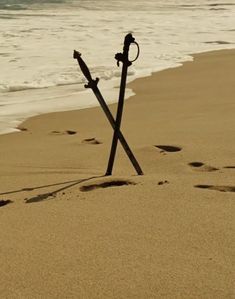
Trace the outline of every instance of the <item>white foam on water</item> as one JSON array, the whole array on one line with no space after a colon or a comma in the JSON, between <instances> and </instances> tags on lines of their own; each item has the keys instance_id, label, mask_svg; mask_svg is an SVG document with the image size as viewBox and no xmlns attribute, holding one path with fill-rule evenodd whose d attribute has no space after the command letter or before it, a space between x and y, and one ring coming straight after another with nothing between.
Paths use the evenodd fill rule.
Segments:
<instances>
[{"instance_id":1,"label":"white foam on water","mask_svg":"<svg viewBox=\"0 0 235 299\"><path fill-rule=\"evenodd\" d=\"M114 55L122 50L124 36L131 31L140 45L140 57L129 69L128 81L149 75L153 72L181 65L182 61L193 60L189 54L221 49L234 48L235 42L234 34L235 28L235 1L219 1L199 0L196 5L194 0L180 1L140 0L127 2L123 0L77 1L54 5L50 3L43 6L36 4L25 10L0 10L0 65L1 69L0 78L0 133L11 132L22 121L31 116L54 111L61 111L86 108L97 105L97 101L91 90L84 90L83 86L86 81L72 56L74 48L81 52L83 58L90 68L93 77L100 77L99 87L107 102L111 103L118 99L118 89L122 67L117 68ZM134 45L130 51L130 55L134 58L136 51ZM126 94L127 99L132 93L129 89Z\"/></svg>"}]
</instances>

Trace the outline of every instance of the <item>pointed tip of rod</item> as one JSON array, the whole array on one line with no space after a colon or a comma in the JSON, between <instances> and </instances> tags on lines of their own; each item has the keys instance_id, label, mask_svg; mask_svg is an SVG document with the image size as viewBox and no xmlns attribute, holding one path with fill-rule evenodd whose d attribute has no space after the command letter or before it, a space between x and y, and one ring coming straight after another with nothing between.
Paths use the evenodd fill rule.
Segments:
<instances>
[{"instance_id":1,"label":"pointed tip of rod","mask_svg":"<svg viewBox=\"0 0 235 299\"><path fill-rule=\"evenodd\" d=\"M73 58L76 59L81 56L81 53L75 50L74 50L73 54Z\"/></svg>"}]
</instances>

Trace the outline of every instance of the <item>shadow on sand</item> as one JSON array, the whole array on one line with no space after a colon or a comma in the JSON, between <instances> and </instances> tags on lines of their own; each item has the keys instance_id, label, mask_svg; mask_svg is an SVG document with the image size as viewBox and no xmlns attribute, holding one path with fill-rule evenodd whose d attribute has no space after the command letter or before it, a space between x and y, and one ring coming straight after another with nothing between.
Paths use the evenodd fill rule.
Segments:
<instances>
[{"instance_id":1,"label":"shadow on sand","mask_svg":"<svg viewBox=\"0 0 235 299\"><path fill-rule=\"evenodd\" d=\"M88 178L63 182L52 184L38 186L34 187L24 188L7 192L0 193L0 195L3 195L16 193L28 191L32 191L38 189L56 186L68 184L70 184L50 192L40 194L36 196L29 198L28 197L25 201L25 203L33 203L43 201L49 199L49 197L53 197L52 198L56 197L57 193L58 193L65 190L70 188L81 183L94 179L103 177L103 175L99 176L93 176Z\"/></svg>"}]
</instances>

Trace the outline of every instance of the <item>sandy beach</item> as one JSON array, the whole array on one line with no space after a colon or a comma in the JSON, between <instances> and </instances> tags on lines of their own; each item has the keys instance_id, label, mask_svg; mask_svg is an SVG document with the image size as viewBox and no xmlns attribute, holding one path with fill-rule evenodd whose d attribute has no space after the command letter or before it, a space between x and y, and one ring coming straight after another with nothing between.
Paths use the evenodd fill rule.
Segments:
<instances>
[{"instance_id":1,"label":"sandy beach","mask_svg":"<svg viewBox=\"0 0 235 299\"><path fill-rule=\"evenodd\" d=\"M106 169L112 138L112 130L100 107L75 111L46 114L31 118L20 125L22 132L0 135L0 203L0 298L181 298L235 298L235 144L234 138L235 118L235 50L224 50L195 55L193 62L187 62L181 67L164 70L146 78L138 79L129 84L136 94L125 102L122 131L144 171L144 176L137 176L125 153L119 144L112 177L102 177ZM117 105L110 105L111 110L115 113Z\"/></svg>"}]
</instances>

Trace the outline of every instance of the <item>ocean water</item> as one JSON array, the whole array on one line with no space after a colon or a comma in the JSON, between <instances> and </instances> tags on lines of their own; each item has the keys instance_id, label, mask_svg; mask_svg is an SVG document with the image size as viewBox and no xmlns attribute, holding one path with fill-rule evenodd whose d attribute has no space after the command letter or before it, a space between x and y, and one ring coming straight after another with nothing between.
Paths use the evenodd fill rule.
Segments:
<instances>
[{"instance_id":1,"label":"ocean water","mask_svg":"<svg viewBox=\"0 0 235 299\"><path fill-rule=\"evenodd\" d=\"M128 80L150 75L152 72L181 65L183 61L192 60L192 53L231 48L235 48L235 0L96 0L0 0L0 134L15 131L17 126L28 117L49 112L79 109L97 105L97 101L91 90L84 90L85 79L72 56L74 48L81 52L84 59L90 68L93 77L100 77L99 87L108 103L117 101L121 69L117 67L114 57L115 53L122 51L124 35L131 32L140 46L140 56L129 69ZM130 51L130 56L134 58L136 51L134 45ZM132 94L132 90L127 90L126 98Z\"/></svg>"}]
</instances>

